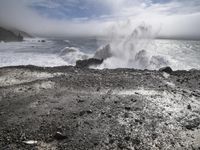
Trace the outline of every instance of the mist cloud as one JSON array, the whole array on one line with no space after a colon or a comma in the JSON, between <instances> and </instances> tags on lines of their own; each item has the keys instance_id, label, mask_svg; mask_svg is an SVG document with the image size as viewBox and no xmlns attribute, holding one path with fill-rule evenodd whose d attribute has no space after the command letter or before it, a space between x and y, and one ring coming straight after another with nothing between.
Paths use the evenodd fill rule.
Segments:
<instances>
[{"instance_id":1,"label":"mist cloud","mask_svg":"<svg viewBox=\"0 0 200 150\"><path fill-rule=\"evenodd\" d=\"M93 35L101 35L105 34L107 28L113 24L129 20L135 25L145 22L153 27L155 31L158 31L160 36L200 37L200 30L197 29L200 25L200 0L194 0L191 1L187 0L113 0L40 0L0 0L0 26L22 30L35 35L44 36L69 36L74 35L78 36Z\"/></svg>"}]
</instances>

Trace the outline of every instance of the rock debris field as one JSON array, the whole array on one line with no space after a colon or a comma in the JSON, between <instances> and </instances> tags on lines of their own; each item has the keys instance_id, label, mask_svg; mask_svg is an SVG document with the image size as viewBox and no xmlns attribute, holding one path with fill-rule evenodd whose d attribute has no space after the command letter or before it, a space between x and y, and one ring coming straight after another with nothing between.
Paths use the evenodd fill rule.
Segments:
<instances>
[{"instance_id":1,"label":"rock debris field","mask_svg":"<svg viewBox=\"0 0 200 150\"><path fill-rule=\"evenodd\" d=\"M187 71L174 71L169 74L161 71L156 71L127 69L103 70L83 69L72 67L65 67L43 68L32 66L20 66L12 67L0 68L0 149L5 150L82 150L90 149L93 150L118 150L122 149L133 150L196 150L200 150L200 71L195 70Z\"/></svg>"}]
</instances>

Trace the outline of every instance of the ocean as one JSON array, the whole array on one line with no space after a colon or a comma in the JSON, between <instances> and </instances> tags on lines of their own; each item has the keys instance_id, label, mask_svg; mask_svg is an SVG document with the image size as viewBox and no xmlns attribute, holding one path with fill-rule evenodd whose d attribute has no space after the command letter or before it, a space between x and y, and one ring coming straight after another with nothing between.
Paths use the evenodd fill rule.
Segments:
<instances>
[{"instance_id":1,"label":"ocean","mask_svg":"<svg viewBox=\"0 0 200 150\"><path fill-rule=\"evenodd\" d=\"M93 57L98 58L103 58L105 63L95 68L99 69L108 68L125 68L148 69L156 70L165 66L170 66L174 70L181 70L200 69L200 41L184 40L153 39L129 39L131 38L121 39L109 40L101 38L88 38L44 39L45 43L41 38L28 38L21 42L0 42L0 67L10 66L27 65L32 65L50 67L68 65L74 66L77 60L84 59L92 58Z\"/></svg>"}]
</instances>

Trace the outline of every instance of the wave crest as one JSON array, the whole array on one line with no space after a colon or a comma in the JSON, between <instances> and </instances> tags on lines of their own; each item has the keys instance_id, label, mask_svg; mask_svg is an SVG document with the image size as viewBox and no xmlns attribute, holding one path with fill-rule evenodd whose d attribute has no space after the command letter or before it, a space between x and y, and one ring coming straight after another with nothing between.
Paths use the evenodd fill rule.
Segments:
<instances>
[{"instance_id":1,"label":"wave crest","mask_svg":"<svg viewBox=\"0 0 200 150\"><path fill-rule=\"evenodd\" d=\"M74 47L66 47L60 51L59 56L64 60L68 62L68 64L73 65L75 65L77 60L82 60L90 58L88 57L90 56L80 51L78 48Z\"/></svg>"}]
</instances>

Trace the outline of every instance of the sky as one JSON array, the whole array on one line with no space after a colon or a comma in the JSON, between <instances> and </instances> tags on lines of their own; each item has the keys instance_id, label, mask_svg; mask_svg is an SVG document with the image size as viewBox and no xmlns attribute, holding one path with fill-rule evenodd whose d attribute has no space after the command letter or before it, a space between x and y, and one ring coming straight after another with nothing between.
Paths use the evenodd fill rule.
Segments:
<instances>
[{"instance_id":1,"label":"sky","mask_svg":"<svg viewBox=\"0 0 200 150\"><path fill-rule=\"evenodd\" d=\"M22 30L34 35L41 36L54 36L58 37L67 36L89 36L104 35L113 25L130 22L131 29L140 24L146 24L152 27L153 31L159 36L170 37L200 38L200 32L199 28L200 24L200 0L0 0L0 26Z\"/></svg>"}]
</instances>

